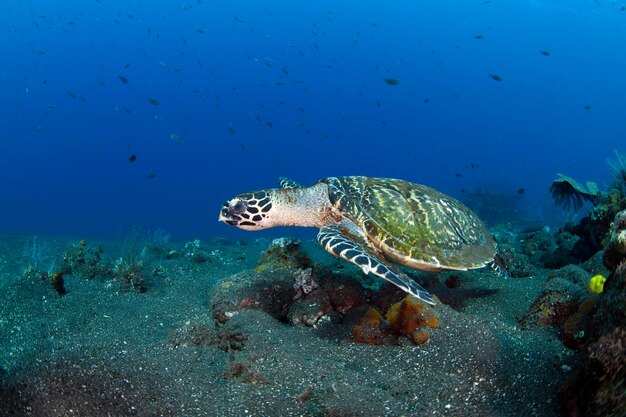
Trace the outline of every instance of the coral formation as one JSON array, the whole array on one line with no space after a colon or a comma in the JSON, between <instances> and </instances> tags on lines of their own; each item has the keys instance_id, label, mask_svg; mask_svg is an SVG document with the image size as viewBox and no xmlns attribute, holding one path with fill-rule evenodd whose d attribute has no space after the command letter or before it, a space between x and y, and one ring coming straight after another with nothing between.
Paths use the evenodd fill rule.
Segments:
<instances>
[{"instance_id":1,"label":"coral formation","mask_svg":"<svg viewBox=\"0 0 626 417\"><path fill-rule=\"evenodd\" d=\"M611 227L611 223L619 212L626 209L626 168L624 168L623 156L616 151L616 161L608 162L615 179L605 192L600 192L595 184L588 182L586 188L569 177L560 174L553 184L551 190L557 204L563 204L567 208L579 209L585 200L591 201L594 206L584 218L576 225L567 225L563 230L579 238L570 248L560 248L555 254L560 254L564 261L579 263L585 261L604 248L612 238L608 233ZM560 263L557 267L564 264Z\"/></svg>"},{"instance_id":2,"label":"coral formation","mask_svg":"<svg viewBox=\"0 0 626 417\"><path fill-rule=\"evenodd\" d=\"M429 306L407 295L403 300L391 305L384 318L377 309L372 307L366 312L357 325L353 326L352 331L353 340L359 343L372 344L400 344L402 338L407 338L417 345L427 342L429 337L426 328L436 328L439 324L439 318L434 314L434 310Z\"/></svg>"},{"instance_id":3,"label":"coral formation","mask_svg":"<svg viewBox=\"0 0 626 417\"><path fill-rule=\"evenodd\" d=\"M615 216L610 233L610 238L604 256L605 265L611 272L604 285L604 290L599 296L598 308L591 321L588 342L585 348L581 350L582 369L564 390L564 399L571 408L585 414L601 416L608 415L622 416L626 414L626 345L626 252L623 245L624 231L626 227L625 216L626 212L621 212Z\"/></svg>"},{"instance_id":4,"label":"coral formation","mask_svg":"<svg viewBox=\"0 0 626 417\"><path fill-rule=\"evenodd\" d=\"M590 324L597 307L597 296L588 294L587 287L587 272L574 264L551 272L544 286L543 292L535 301L526 314L518 320L521 326L525 328L550 326L554 328L565 345L572 349L577 349L588 339Z\"/></svg>"},{"instance_id":5,"label":"coral formation","mask_svg":"<svg viewBox=\"0 0 626 417\"><path fill-rule=\"evenodd\" d=\"M70 246L64 253L61 266L61 270L64 274L71 275L80 275L88 279L93 279L97 277L106 277L111 275L111 271L110 266L103 257L103 250L101 246L91 247L83 240Z\"/></svg>"}]
</instances>

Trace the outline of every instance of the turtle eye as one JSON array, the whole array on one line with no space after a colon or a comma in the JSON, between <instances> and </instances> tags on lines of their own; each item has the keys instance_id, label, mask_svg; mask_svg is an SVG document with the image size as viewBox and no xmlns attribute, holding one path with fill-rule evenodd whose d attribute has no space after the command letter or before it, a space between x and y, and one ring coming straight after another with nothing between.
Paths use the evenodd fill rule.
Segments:
<instances>
[{"instance_id":1,"label":"turtle eye","mask_svg":"<svg viewBox=\"0 0 626 417\"><path fill-rule=\"evenodd\" d=\"M245 201L239 200L232 206L231 210L232 214L238 215L245 211L247 207L247 203Z\"/></svg>"}]
</instances>

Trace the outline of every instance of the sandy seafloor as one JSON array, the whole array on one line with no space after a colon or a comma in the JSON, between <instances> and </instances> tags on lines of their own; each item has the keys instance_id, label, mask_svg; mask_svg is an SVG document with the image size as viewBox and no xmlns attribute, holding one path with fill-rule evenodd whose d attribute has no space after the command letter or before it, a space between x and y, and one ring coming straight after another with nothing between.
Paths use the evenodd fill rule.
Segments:
<instances>
[{"instance_id":1,"label":"sandy seafloor","mask_svg":"<svg viewBox=\"0 0 626 417\"><path fill-rule=\"evenodd\" d=\"M536 298L546 277L545 271L524 279L501 279L488 268L461 274L462 285L454 296L437 294L437 285L431 287L433 294L455 302L437 307L441 325L430 332L430 341L422 345L382 346L358 344L341 335L284 323L259 310L239 313L226 324L232 332L243 335L239 349L220 349L220 340L210 333L215 329L210 300L211 288L231 275L255 268L260 254L266 250L271 240L263 239L232 242L221 240L201 242L208 259L200 264L187 257L145 259L144 268L163 270L147 281L144 294L106 278L87 279L76 274L64 277L67 294L59 296L48 282L22 278L26 262L21 253L31 237L0 237L0 415L67 416L143 415L206 416L561 416L557 388L573 365L573 355L549 328L522 330L516 319L525 313ZM317 262L336 268L340 263L311 241L302 243L302 249ZM49 252L60 259L67 248L77 245L78 239L39 238L40 243L47 244ZM86 241L86 247L102 246L104 258L116 259L120 253L119 241ZM417 273L435 282L442 282L450 273ZM205 329L209 342L193 342L200 329ZM181 252L185 242L173 241L168 246ZM355 277L360 273L356 268L346 267Z\"/></svg>"}]
</instances>

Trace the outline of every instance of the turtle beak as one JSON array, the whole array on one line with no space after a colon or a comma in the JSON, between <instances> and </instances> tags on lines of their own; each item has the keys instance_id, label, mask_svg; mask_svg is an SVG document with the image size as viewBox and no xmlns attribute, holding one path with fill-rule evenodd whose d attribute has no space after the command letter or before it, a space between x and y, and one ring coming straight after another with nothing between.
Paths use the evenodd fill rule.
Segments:
<instances>
[{"instance_id":1,"label":"turtle beak","mask_svg":"<svg viewBox=\"0 0 626 417\"><path fill-rule=\"evenodd\" d=\"M230 209L230 205L227 203L225 203L222 208L219 215L218 220L218 221L223 222L230 225L237 225L239 219L235 216L233 216Z\"/></svg>"}]
</instances>

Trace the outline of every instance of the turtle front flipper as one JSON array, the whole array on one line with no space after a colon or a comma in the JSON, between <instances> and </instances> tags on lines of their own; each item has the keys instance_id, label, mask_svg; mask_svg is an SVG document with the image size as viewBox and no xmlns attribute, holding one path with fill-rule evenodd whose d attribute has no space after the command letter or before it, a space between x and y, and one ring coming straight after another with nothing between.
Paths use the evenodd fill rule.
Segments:
<instances>
[{"instance_id":1,"label":"turtle front flipper","mask_svg":"<svg viewBox=\"0 0 626 417\"><path fill-rule=\"evenodd\" d=\"M279 183L282 189L289 189L304 188L302 185L289 178L285 177L279 177Z\"/></svg>"},{"instance_id":2,"label":"turtle front flipper","mask_svg":"<svg viewBox=\"0 0 626 417\"><path fill-rule=\"evenodd\" d=\"M318 241L329 253L346 260L360 267L365 274L371 273L392 283L400 288L404 291L429 304L436 305L428 292L408 276L399 270L385 262L369 250L354 237L338 225L328 225L321 228L317 237Z\"/></svg>"}]
</instances>

